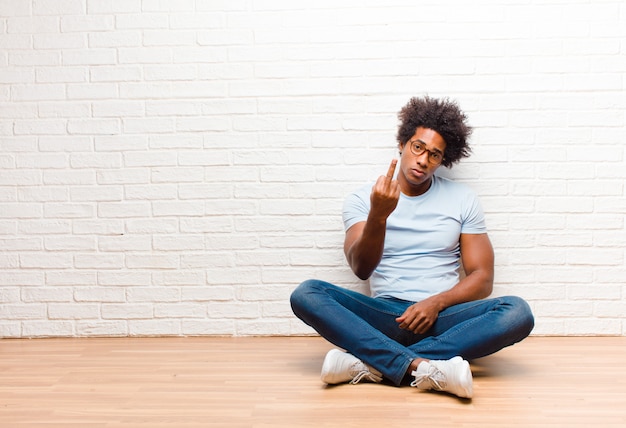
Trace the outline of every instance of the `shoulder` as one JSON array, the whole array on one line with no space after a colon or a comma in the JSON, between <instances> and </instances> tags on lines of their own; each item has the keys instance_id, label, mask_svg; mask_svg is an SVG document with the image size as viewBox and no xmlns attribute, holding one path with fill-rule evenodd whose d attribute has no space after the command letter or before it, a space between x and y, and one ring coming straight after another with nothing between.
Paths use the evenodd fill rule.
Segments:
<instances>
[{"instance_id":1,"label":"shoulder","mask_svg":"<svg viewBox=\"0 0 626 428\"><path fill-rule=\"evenodd\" d=\"M349 193L346 197L346 201L353 200L360 200L369 201L370 196L374 183L367 183L357 188Z\"/></svg>"},{"instance_id":2,"label":"shoulder","mask_svg":"<svg viewBox=\"0 0 626 428\"><path fill-rule=\"evenodd\" d=\"M373 184L366 184L348 194L344 200L342 212L343 221L345 230L347 230L355 224L366 220L370 209L370 195Z\"/></svg>"},{"instance_id":3,"label":"shoulder","mask_svg":"<svg viewBox=\"0 0 626 428\"><path fill-rule=\"evenodd\" d=\"M457 197L462 197L462 196L474 198L478 196L476 193L468 184L451 180L451 179L439 176L434 176L433 179L436 187L448 194L453 193Z\"/></svg>"}]
</instances>

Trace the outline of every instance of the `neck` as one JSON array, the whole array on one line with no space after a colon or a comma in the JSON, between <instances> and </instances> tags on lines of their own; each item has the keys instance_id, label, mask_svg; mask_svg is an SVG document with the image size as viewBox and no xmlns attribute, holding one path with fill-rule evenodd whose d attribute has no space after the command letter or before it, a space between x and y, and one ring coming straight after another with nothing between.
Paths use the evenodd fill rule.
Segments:
<instances>
[{"instance_id":1,"label":"neck","mask_svg":"<svg viewBox=\"0 0 626 428\"><path fill-rule=\"evenodd\" d=\"M401 190L404 195L408 196L413 197L422 195L428 191L432 184L433 178L431 177L426 181L416 185L412 185L404 180L400 183Z\"/></svg>"}]
</instances>

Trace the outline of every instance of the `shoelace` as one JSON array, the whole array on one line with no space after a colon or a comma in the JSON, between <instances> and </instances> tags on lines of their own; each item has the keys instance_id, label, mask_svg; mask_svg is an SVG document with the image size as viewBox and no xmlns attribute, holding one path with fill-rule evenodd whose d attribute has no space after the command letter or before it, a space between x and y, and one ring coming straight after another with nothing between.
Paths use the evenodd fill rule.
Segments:
<instances>
[{"instance_id":1,"label":"shoelace","mask_svg":"<svg viewBox=\"0 0 626 428\"><path fill-rule=\"evenodd\" d=\"M363 378L367 378L368 380L373 381L373 380L370 375L370 371L364 370L359 372L358 372L350 382L350 384L356 384L362 380Z\"/></svg>"},{"instance_id":2,"label":"shoelace","mask_svg":"<svg viewBox=\"0 0 626 428\"><path fill-rule=\"evenodd\" d=\"M350 384L355 384L359 383L362 379L366 378L368 380L372 382L381 382L375 375L370 372L368 368L359 362L352 365L350 369L350 374L353 375L353 379L350 382Z\"/></svg>"},{"instance_id":3,"label":"shoelace","mask_svg":"<svg viewBox=\"0 0 626 428\"><path fill-rule=\"evenodd\" d=\"M415 370L412 374L415 376L415 380L410 385L414 387L417 387L425 381L429 381L432 389L442 391L446 386L446 380L445 375L441 371L431 364L429 368L427 373L419 373Z\"/></svg>"}]
</instances>

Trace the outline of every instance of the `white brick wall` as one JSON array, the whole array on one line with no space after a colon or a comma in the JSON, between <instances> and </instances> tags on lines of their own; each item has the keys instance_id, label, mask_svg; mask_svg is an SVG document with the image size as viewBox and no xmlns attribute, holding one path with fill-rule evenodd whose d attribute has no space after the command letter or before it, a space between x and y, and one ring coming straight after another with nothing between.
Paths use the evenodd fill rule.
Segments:
<instances>
[{"instance_id":1,"label":"white brick wall","mask_svg":"<svg viewBox=\"0 0 626 428\"><path fill-rule=\"evenodd\" d=\"M626 335L626 0L603 0L359 1L215 0L0 0L0 337L167 335L282 335L312 333L289 310L288 295L301 280L316 277L366 291L343 261L340 210L345 193L384 172L395 151L396 113L413 95L449 96L458 100L475 127L474 156L444 174L469 183L482 197L497 255L496 294L513 293L529 299L537 318L536 335Z\"/></svg>"}]
</instances>

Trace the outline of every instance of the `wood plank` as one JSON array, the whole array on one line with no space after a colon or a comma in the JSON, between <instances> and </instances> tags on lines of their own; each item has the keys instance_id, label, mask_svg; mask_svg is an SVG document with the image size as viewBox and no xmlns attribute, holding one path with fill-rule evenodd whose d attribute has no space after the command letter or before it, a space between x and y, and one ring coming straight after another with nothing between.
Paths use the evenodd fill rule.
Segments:
<instances>
[{"instance_id":1,"label":"wood plank","mask_svg":"<svg viewBox=\"0 0 626 428\"><path fill-rule=\"evenodd\" d=\"M195 337L191 338L129 338L0 340L0 426L5 427L274 427L366 427L447 426L464 427L595 426L626 426L626 337L533 337L491 356L472 362L475 397L470 402L445 394L419 391L414 388L375 384L324 386L318 378L324 355L332 346L319 337Z\"/></svg>"}]
</instances>

